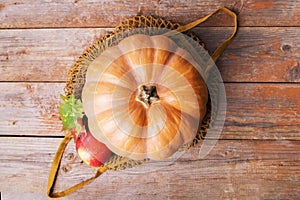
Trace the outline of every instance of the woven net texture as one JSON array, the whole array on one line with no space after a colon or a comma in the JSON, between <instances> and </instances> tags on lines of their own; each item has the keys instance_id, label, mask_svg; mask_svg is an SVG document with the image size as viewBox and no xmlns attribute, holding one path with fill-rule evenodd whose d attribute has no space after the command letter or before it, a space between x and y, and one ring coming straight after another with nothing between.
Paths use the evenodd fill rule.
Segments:
<instances>
[{"instance_id":1,"label":"woven net texture","mask_svg":"<svg viewBox=\"0 0 300 200\"><path fill-rule=\"evenodd\" d=\"M81 99L81 95L83 87L85 83L85 77L87 69L90 63L104 51L109 47L117 45L120 41L129 36L137 33L150 35L153 34L149 28L161 28L165 29L174 30L181 26L179 24L164 20L162 18L158 18L150 16L135 16L124 21L119 25L110 33L99 39L100 40L95 41L93 45L86 49L80 57L76 61L67 74L66 85L64 89L66 96L68 97L73 93L77 99ZM177 151L184 151L196 145L204 139L209 127L211 120L211 111L212 113L210 97L207 106L207 112L205 116L202 121L201 125L196 136L193 141L189 144L183 146ZM134 160L124 157L117 155L113 155L105 164L109 169L114 170L122 170L136 166L142 164L148 160L138 161ZM196 36L191 32L189 31L184 33L203 47L205 48L204 43Z\"/></svg>"}]
</instances>

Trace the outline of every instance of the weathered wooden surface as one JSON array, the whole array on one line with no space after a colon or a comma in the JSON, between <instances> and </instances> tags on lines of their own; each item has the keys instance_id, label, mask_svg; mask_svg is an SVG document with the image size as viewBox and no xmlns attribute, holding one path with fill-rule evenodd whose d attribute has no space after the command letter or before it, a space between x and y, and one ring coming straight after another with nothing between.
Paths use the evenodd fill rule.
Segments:
<instances>
[{"instance_id":1,"label":"weathered wooden surface","mask_svg":"<svg viewBox=\"0 0 300 200\"><path fill-rule=\"evenodd\" d=\"M93 183L64 199L300 199L300 83L300 2L296 0L226 0L214 1L149 0L143 2L140 10L142 14L160 16L166 19L186 24L213 11L218 7L225 6L239 13L239 32L217 63L225 84L227 100L227 109L225 125L219 139L209 155L202 159L198 158L199 146L189 151L178 160L160 171L141 173L118 172L110 171L105 173ZM139 4L134 1L93 1L70 0L66 1L47 0L43 1L22 1L2 0L0 4L0 109L0 190L2 199L47 199L45 193L48 175L52 160L63 134L58 110L59 96L63 89L67 71L82 51L126 18L136 15ZM88 178L94 173L94 169L89 168L78 158L72 141L64 154L55 189L60 190ZM211 53L232 31L232 21L222 13L192 31L202 38Z\"/></svg>"},{"instance_id":2,"label":"weathered wooden surface","mask_svg":"<svg viewBox=\"0 0 300 200\"><path fill-rule=\"evenodd\" d=\"M199 148L194 148L172 164L156 172L140 173L108 171L91 184L65 199L85 199L86 195L92 196L103 199L150 199L156 198L163 199L186 199L245 198L249 196L255 199L280 199L285 198L287 193L291 199L299 197L300 177L300 142L284 140L273 141L235 140L220 140L205 159L198 159ZM1 184L0 189L3 193L3 196L7 195L13 198L20 196L20 192L37 194L45 188L49 169L55 150L61 139L57 138L36 138L0 137L1 150L0 148L1 183L7 181L7 184ZM60 176L55 189L60 190L85 179L93 174L95 170L87 167L76 155L72 142L67 149L61 167Z\"/></svg>"},{"instance_id":3,"label":"weathered wooden surface","mask_svg":"<svg viewBox=\"0 0 300 200\"><path fill-rule=\"evenodd\" d=\"M0 81L64 81L68 70L79 55L98 38L112 29L86 28L88 29L30 29L8 30L0 30L0 71ZM226 50L217 64L221 72L225 82L300 82L300 42L300 27L286 27L282 28L274 27L270 28L258 27L252 28L240 28L236 38L233 42ZM194 31L198 36L202 38L210 52L213 52L222 41L227 38L233 29L220 27L218 28L195 28Z\"/></svg>"},{"instance_id":4,"label":"weathered wooden surface","mask_svg":"<svg viewBox=\"0 0 300 200\"><path fill-rule=\"evenodd\" d=\"M137 1L129 0L125 1L115 0L111 1L107 0L98 1L94 0L86 2L79 0L57 1L39 1L33 0L23 1L3 0L0 5L0 28L23 28L64 27L112 27L116 25L125 18L131 17L137 14L139 4ZM296 0L265 1L255 0L218 0L220 1L210 0L205 1L197 0L187 0L183 1L179 0L146 0L141 5L141 13L145 15L155 15L163 17L169 20L186 23L196 19L215 10L216 8L225 6L234 10L240 13L240 26L300 26L300 3ZM218 17L204 25L216 26L214 25L224 26L224 22L229 24L231 19L219 20L223 17Z\"/></svg>"}]
</instances>

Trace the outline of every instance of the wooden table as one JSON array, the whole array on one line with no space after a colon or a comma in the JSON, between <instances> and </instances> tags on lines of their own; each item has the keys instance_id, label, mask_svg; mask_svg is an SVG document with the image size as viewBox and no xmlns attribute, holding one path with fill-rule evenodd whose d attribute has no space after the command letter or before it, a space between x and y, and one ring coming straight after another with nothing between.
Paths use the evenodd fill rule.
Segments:
<instances>
[{"instance_id":1,"label":"wooden table","mask_svg":"<svg viewBox=\"0 0 300 200\"><path fill-rule=\"evenodd\" d=\"M153 1L149 0L143 3L141 7L142 14L160 16L166 19L185 24L209 13L222 6L235 10L239 15L239 30L236 37L226 50L217 63L225 83L227 99L227 113L225 125L220 138L210 154L202 160L196 157L200 147L194 148L173 164L158 171L142 174L108 171L91 184L64 199L138 199L300 199L300 33L300 2L296 0L227 0L214 1L170 0ZM138 4L134 1L105 0L43 1L19 1L5 0L0 2L0 126L0 190L2 199L47 199L45 193L49 170L56 150L65 133L61 131L61 122L58 110L59 96L63 89L67 71L81 52L123 20L137 14ZM55 189L60 190L91 176L95 170L87 167L77 156L73 144L69 144L65 154ZM232 32L231 20L222 13L192 31L202 38L211 52Z\"/></svg>"}]
</instances>

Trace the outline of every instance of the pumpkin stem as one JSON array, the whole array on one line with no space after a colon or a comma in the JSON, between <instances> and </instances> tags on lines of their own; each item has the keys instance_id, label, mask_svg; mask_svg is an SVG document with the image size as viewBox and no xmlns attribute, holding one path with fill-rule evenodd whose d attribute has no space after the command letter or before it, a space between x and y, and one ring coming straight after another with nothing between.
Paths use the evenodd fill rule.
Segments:
<instances>
[{"instance_id":1,"label":"pumpkin stem","mask_svg":"<svg viewBox=\"0 0 300 200\"><path fill-rule=\"evenodd\" d=\"M157 93L156 86L152 85L141 85L139 88L138 94L136 100L141 102L147 108L154 102L159 100L159 97Z\"/></svg>"}]
</instances>

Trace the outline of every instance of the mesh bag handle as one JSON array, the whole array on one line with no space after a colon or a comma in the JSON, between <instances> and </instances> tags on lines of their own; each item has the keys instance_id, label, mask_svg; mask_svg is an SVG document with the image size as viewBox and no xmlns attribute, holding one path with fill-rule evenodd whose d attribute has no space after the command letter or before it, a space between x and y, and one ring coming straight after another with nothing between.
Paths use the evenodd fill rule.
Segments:
<instances>
[{"instance_id":1,"label":"mesh bag handle","mask_svg":"<svg viewBox=\"0 0 300 200\"><path fill-rule=\"evenodd\" d=\"M105 172L111 168L105 164L98 168L95 174L90 178L75 185L74 185L67 189L59 192L54 192L54 187L58 171L61 161L64 152L66 147L72 138L72 133L67 133L58 148L52 163L52 165L49 173L48 182L46 193L48 197L54 198L58 198L66 196L79 189L90 183ZM229 9L222 7L202 18L183 26L180 26L176 29L165 34L166 36L176 34L187 31L209 19L212 16L220 12L224 12L232 17L234 23L234 27L233 32L230 37L225 40L214 52L211 57L215 62L221 55L230 42L232 41L237 31L237 15ZM209 65L205 72L207 73L210 70Z\"/></svg>"},{"instance_id":2,"label":"mesh bag handle","mask_svg":"<svg viewBox=\"0 0 300 200\"><path fill-rule=\"evenodd\" d=\"M222 7L204 17L197 20L186 25L178 27L175 31L182 32L184 32L191 29L196 26L204 22L210 18L212 16L220 12L224 12L232 17L232 18L234 22L234 29L232 33L229 38L226 39L214 52L211 57L212 57L213 61L215 61L216 63L217 60L221 55L225 49L233 39L237 31L237 16L235 13L228 9L224 7Z\"/></svg>"},{"instance_id":3,"label":"mesh bag handle","mask_svg":"<svg viewBox=\"0 0 300 200\"><path fill-rule=\"evenodd\" d=\"M59 166L61 162L62 157L66 147L72 138L72 135L70 131L64 138L60 144L58 148L51 167L49 175L48 182L47 190L46 192L49 197L56 198L66 196L90 183L95 179L98 177L108 169L106 165L100 166L94 176L69 188L63 191L54 193L53 190Z\"/></svg>"}]
</instances>

